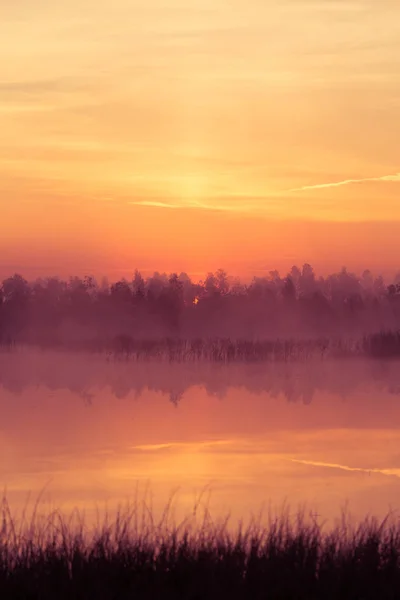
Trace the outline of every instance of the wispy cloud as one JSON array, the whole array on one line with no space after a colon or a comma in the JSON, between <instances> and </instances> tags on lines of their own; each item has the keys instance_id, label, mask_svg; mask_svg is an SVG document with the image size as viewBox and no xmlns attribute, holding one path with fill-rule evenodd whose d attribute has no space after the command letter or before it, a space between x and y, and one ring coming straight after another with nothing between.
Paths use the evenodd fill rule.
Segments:
<instances>
[{"instance_id":1,"label":"wispy cloud","mask_svg":"<svg viewBox=\"0 0 400 600\"><path fill-rule=\"evenodd\" d=\"M144 200L138 200L136 201L129 201L128 204L131 205L141 206L154 207L173 209L186 208L188 204L183 204L171 203L162 201Z\"/></svg>"},{"instance_id":2,"label":"wispy cloud","mask_svg":"<svg viewBox=\"0 0 400 600\"><path fill-rule=\"evenodd\" d=\"M164 200L133 200L128 202L129 205L144 206L171 209L199 209L209 211L234 212L247 212L255 209L254 205L244 203L228 204L221 203L211 198L209 203L210 204L195 200L186 200L169 202Z\"/></svg>"},{"instance_id":3,"label":"wispy cloud","mask_svg":"<svg viewBox=\"0 0 400 600\"><path fill-rule=\"evenodd\" d=\"M58 91L62 88L61 79L55 78L53 79L19 81L10 81L6 82L2 81L0 83L0 93L14 93L18 92L27 93L38 93Z\"/></svg>"},{"instance_id":4,"label":"wispy cloud","mask_svg":"<svg viewBox=\"0 0 400 600\"><path fill-rule=\"evenodd\" d=\"M337 469L347 471L355 472L359 472L369 474L373 473L392 476L400 477L400 469L368 469L360 467L352 467L335 463L329 463L317 461L313 461L297 459L291 458L291 462L307 465L314 466Z\"/></svg>"},{"instance_id":5,"label":"wispy cloud","mask_svg":"<svg viewBox=\"0 0 400 600\"><path fill-rule=\"evenodd\" d=\"M232 440L202 440L204 441L192 442L175 442L155 444L148 444L136 445L131 447L132 450L137 450L150 452L154 451L176 449L182 449L198 451L198 450L217 447L224 446L228 446L232 444Z\"/></svg>"},{"instance_id":6,"label":"wispy cloud","mask_svg":"<svg viewBox=\"0 0 400 600\"><path fill-rule=\"evenodd\" d=\"M356 179L348 179L336 182L331 182L319 184L312 185L308 185L288 190L288 192L299 192L304 191L331 188L341 187L354 184L358 184L370 182L400 182L400 171L399 173L377 177L366 178Z\"/></svg>"}]
</instances>

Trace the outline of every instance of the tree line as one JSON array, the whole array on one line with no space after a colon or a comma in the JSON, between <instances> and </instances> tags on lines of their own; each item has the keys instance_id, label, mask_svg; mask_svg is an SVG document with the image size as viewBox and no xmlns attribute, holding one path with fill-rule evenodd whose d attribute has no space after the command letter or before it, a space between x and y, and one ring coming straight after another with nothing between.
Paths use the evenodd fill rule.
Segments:
<instances>
[{"instance_id":1,"label":"tree line","mask_svg":"<svg viewBox=\"0 0 400 600\"><path fill-rule=\"evenodd\" d=\"M91 276L69 278L49 277L28 281L20 274L15 274L3 280L0 290L0 341L56 343L63 340L105 339L120 334L152 339L164 336L192 338L221 336L244 339L328 335L351 335L400 328L400 272L390 283L366 270L359 276L344 269L325 277L317 276L312 266L306 264L301 269L295 266L283 277L275 270L244 284L236 277L231 277L222 269L208 273L203 280L195 282L185 273L155 273L146 279L137 269L130 280L124 278L111 284L105 279L99 282Z\"/></svg>"}]
</instances>

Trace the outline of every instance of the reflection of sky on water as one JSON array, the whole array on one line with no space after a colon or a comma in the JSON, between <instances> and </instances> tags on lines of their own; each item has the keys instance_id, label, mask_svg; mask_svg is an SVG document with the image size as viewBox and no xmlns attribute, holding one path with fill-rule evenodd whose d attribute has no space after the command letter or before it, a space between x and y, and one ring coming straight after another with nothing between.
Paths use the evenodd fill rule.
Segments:
<instances>
[{"instance_id":1,"label":"reflection of sky on water","mask_svg":"<svg viewBox=\"0 0 400 600\"><path fill-rule=\"evenodd\" d=\"M245 516L270 501L275 507L286 500L293 506L307 502L324 517L333 516L348 501L353 514L363 517L366 512L381 514L398 505L400 486L400 399L395 392L399 376L397 366L358 363L310 365L268 368L268 377L258 369L245 370L243 365L220 372L225 394L215 394L214 383L218 384L218 372L204 365L203 370L173 365L110 365L101 370L97 361L97 383L94 362L80 359L80 370L87 375L84 381L74 363L64 364L61 356L49 359L25 356L25 363L19 363L22 385L18 394L3 387L0 391L0 451L3 459L0 465L0 480L7 488L7 496L13 506L22 506L29 490L34 496L45 486L53 502L66 508L99 506L106 501L112 504L134 496L138 484L142 491L150 484L155 510L163 506L173 490L179 489L177 500L186 512L192 508L197 494L208 485L211 492L210 508L218 515L230 509L234 516ZM312 402L290 401L284 387L289 382L300 394L303 384L313 389ZM115 380L131 377L130 390L119 399L112 391L111 375ZM169 402L168 385L175 385L183 387L183 395L177 405ZM10 369L1 371L1 381L18 375ZM150 390L142 383L147 379L164 392ZM185 385L196 378L205 384ZM82 390L90 397L90 403L82 397ZM137 394L137 386L142 386L141 395Z\"/></svg>"}]
</instances>

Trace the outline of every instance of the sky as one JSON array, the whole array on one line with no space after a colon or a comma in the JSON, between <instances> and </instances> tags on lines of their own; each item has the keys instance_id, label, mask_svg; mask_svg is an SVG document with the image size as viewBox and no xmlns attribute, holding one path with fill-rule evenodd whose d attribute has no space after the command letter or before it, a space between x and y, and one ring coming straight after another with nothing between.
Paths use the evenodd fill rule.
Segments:
<instances>
[{"instance_id":1,"label":"sky","mask_svg":"<svg viewBox=\"0 0 400 600\"><path fill-rule=\"evenodd\" d=\"M395 0L133 0L53 0L2 0L0 7L1 36L0 51L0 277L18 271L30 277L46 274L105 274L115 278L131 274L136 266L144 272L184 270L196 277L221 266L238 275L258 274L310 261L321 272L336 270L345 264L356 271L369 267L385 274L399 270L400 240L400 4Z\"/></svg>"}]
</instances>

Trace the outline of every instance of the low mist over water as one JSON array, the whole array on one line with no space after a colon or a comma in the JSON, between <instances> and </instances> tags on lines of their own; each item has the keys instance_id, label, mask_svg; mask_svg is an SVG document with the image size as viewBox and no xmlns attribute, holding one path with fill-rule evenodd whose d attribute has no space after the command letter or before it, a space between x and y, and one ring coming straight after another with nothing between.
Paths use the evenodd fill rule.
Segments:
<instances>
[{"instance_id":1,"label":"low mist over water","mask_svg":"<svg viewBox=\"0 0 400 600\"><path fill-rule=\"evenodd\" d=\"M305 361L301 363L218 365L203 361L185 364L108 359L104 356L19 349L0 353L0 451L4 458L0 467L0 476L12 506L21 510L30 491L33 499L45 488L41 501L42 510L54 504L68 510L78 506L92 514L95 507L112 507L138 496L151 498L153 510L161 512L172 493L178 514L190 513L200 496L216 517L231 513L234 519L244 518L270 505L278 507L287 502L295 509L304 502L324 520L337 516L346 503L356 518L363 518L367 512L382 516L391 508L397 508L400 488L400 364L396 361L378 361L362 359Z\"/></svg>"}]
</instances>

